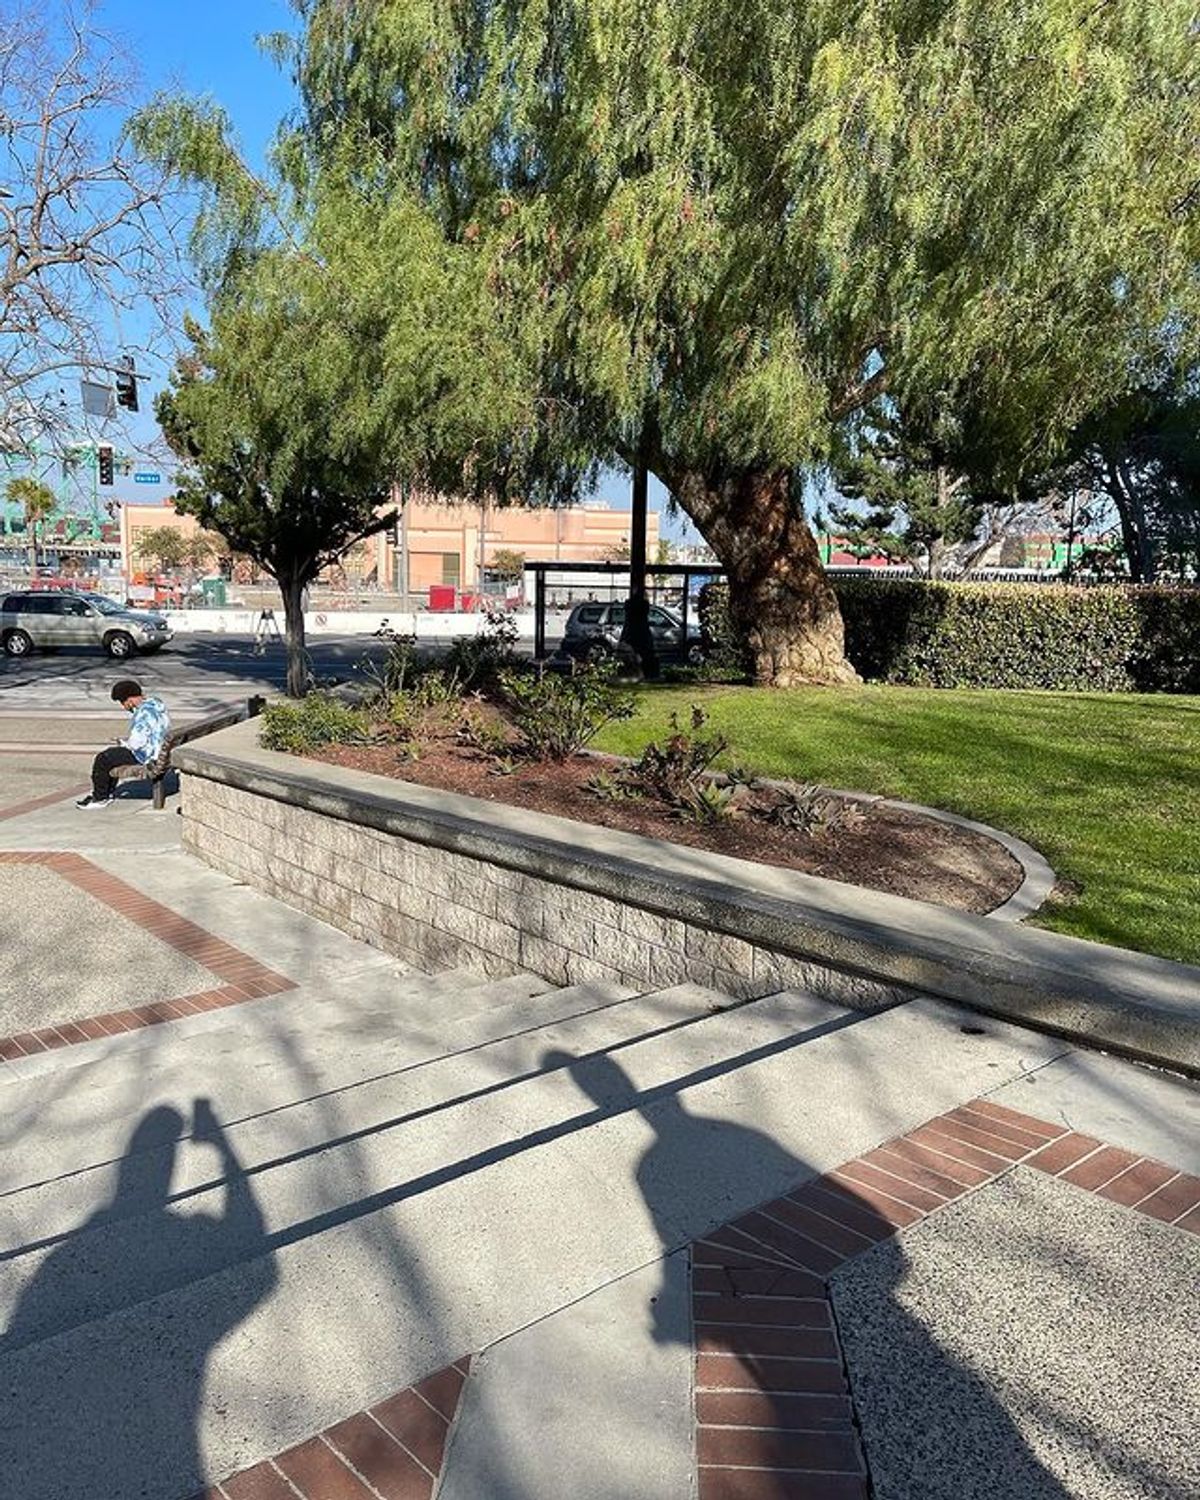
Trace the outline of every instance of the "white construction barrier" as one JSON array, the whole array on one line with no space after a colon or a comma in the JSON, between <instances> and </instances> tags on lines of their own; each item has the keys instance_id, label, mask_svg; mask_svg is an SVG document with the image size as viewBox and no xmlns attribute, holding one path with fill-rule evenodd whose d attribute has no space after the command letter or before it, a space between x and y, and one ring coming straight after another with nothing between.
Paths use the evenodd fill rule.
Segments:
<instances>
[{"instance_id":1,"label":"white construction barrier","mask_svg":"<svg viewBox=\"0 0 1200 1500\"><path fill-rule=\"evenodd\" d=\"M479 633L487 619L482 613L383 612L313 609L305 614L305 629L308 636L371 636L385 623L398 634L415 634L419 641L450 640ZM254 634L260 619L261 611L229 608L225 609L162 610L173 631L179 634L210 632L221 634ZM512 613L520 639L533 640L535 617L532 610ZM283 631L283 610L274 610L276 624Z\"/></svg>"}]
</instances>

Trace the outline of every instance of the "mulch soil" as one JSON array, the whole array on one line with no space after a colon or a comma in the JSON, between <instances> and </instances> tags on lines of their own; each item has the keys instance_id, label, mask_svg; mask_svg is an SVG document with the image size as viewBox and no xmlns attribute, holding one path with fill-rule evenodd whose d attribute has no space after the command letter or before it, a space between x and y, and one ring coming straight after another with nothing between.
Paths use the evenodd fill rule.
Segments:
<instances>
[{"instance_id":1,"label":"mulch soil","mask_svg":"<svg viewBox=\"0 0 1200 1500\"><path fill-rule=\"evenodd\" d=\"M993 911L1017 890L1024 874L1018 862L996 841L965 829L889 807L860 803L864 818L859 826L812 835L774 825L745 814L706 824L677 819L666 805L650 800L599 800L585 789L598 770L615 770L625 763L589 754L564 762L522 762L512 774L496 775L494 759L447 736L422 743L418 758L412 759L394 742L328 747L312 753L314 758L333 764L509 805L669 841L975 913Z\"/></svg>"}]
</instances>

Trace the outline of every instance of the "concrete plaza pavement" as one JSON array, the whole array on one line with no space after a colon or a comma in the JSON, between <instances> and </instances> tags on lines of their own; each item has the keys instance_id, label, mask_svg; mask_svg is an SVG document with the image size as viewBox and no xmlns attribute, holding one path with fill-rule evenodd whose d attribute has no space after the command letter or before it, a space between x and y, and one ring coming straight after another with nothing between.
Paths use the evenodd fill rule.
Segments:
<instances>
[{"instance_id":1,"label":"concrete plaza pavement","mask_svg":"<svg viewBox=\"0 0 1200 1500\"><path fill-rule=\"evenodd\" d=\"M476 1355L442 1459L418 1463L426 1493L462 1500L678 1500L682 1497L1017 1495L987 1486L1008 1462L1034 1499L1194 1495L1195 1369L1196 1234L1130 1207L1119 1183L1142 1174L1181 1220L1186 1186L1200 1170L1200 1091L1192 1084L927 1000L868 1016L793 993L741 1006L691 985L641 996L609 985L557 991L531 975L491 984L465 972L429 977L202 866L180 851L174 797L163 814L136 797L89 817L65 802L21 812L18 804L77 782L81 757L37 750L0 757L0 855L69 850L164 913L128 930L86 892L55 893L52 869L0 864L8 908L0 1038L54 1014L112 1013L132 1000L86 953L95 924L117 925L135 952L152 952L172 914L288 979L289 989L0 1063L0 1488L25 1500L179 1499L322 1494L304 1475L337 1470L323 1494L388 1495L344 1434L368 1411L468 1354ZM780 1274L761 1233L797 1254L794 1228L750 1211L831 1172L816 1202L857 1191L851 1222L888 1203L906 1228L831 1274L830 1306L846 1362L837 1397L768 1395L780 1370L833 1364L778 1352L749 1362L767 1386L726 1393L761 1415L721 1422L721 1392L700 1391L697 1355L709 1285ZM1109 1201L1086 1196L1081 1182L1012 1164L1024 1128L981 1122L975 1100L1072 1134ZM208 948L165 959L157 997L187 997ZM747 1319L817 1303L746 1295ZM743 1271L709 1269L702 1246L714 1235ZM862 1467L819 1468L861 1440ZM87 719L56 718L60 744L83 735ZM898 1447L924 1454L917 1477L897 1464ZM847 1428L832 1406L849 1400L858 1426ZM1003 1167L972 1177L975 1155ZM716 1355L722 1378L742 1363ZM1154 1354L1135 1352L1157 1327Z\"/></svg>"}]
</instances>

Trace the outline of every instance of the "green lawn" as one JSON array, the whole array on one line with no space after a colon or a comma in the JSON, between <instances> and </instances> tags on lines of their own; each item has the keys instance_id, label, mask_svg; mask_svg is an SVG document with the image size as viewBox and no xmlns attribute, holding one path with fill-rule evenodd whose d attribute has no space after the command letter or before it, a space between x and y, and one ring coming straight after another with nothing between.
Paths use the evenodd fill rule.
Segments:
<instances>
[{"instance_id":1,"label":"green lawn","mask_svg":"<svg viewBox=\"0 0 1200 1500\"><path fill-rule=\"evenodd\" d=\"M763 774L886 794L955 811L1020 835L1037 847L1078 893L1044 907L1035 922L1062 932L1193 962L1200 962L1200 697L928 690L867 686L858 689L646 688L636 718L607 730L598 748L636 754L647 739L664 733L668 714L698 701L732 746L727 759Z\"/></svg>"}]
</instances>

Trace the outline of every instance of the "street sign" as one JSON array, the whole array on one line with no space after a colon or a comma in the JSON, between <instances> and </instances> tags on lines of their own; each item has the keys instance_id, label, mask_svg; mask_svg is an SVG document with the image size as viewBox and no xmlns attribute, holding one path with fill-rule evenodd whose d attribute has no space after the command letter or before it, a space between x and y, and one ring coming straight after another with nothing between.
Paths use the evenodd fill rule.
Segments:
<instances>
[{"instance_id":1,"label":"street sign","mask_svg":"<svg viewBox=\"0 0 1200 1500\"><path fill-rule=\"evenodd\" d=\"M115 410L114 393L111 386L81 378L80 385L82 408L87 415L105 418L112 416Z\"/></svg>"},{"instance_id":2,"label":"street sign","mask_svg":"<svg viewBox=\"0 0 1200 1500\"><path fill-rule=\"evenodd\" d=\"M157 472L140 471L134 473L134 482L140 484L160 484L162 481L161 474Z\"/></svg>"}]
</instances>

